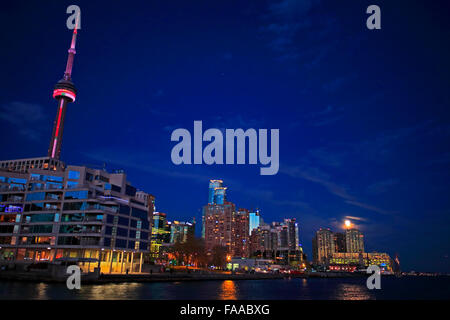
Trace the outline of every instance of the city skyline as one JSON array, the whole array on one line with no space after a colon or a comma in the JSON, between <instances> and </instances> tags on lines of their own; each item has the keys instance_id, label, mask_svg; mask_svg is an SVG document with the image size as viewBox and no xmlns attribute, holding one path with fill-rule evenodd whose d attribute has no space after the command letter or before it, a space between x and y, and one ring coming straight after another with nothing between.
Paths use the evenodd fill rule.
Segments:
<instances>
[{"instance_id":1,"label":"city skyline","mask_svg":"<svg viewBox=\"0 0 450 320\"><path fill-rule=\"evenodd\" d=\"M156 196L156 208L178 220L199 219L201 206L208 202L207 184L210 179L219 178L227 182L227 193L239 207L261 209L261 216L272 222L295 216L300 225L300 237L310 260L312 234L320 227L337 228L347 218L363 230L370 248L391 253L398 252L405 269L449 272L448 211L448 155L449 129L448 97L443 73L448 45L429 53L425 47L435 49L445 37L444 31L435 30L434 37L417 36L418 27L391 23L389 14L384 21L389 32L382 30L383 38L370 34L355 22L343 23L364 6L351 5L347 12L334 5L295 6L287 0L292 18L277 1L236 7L232 4L211 5L212 15L195 7L184 7L188 13L176 12L177 22L170 26L158 16L170 17L171 7L161 3L135 9L142 22L125 21L112 35L102 32L107 29L106 18L117 17L121 6L112 4L105 12L105 17L93 17L98 10L95 4L81 3L83 21L74 76L79 92L76 103L70 105L67 115L61 159L70 164L106 166L108 170L125 169L134 185ZM5 35L10 46L0 54L1 61L11 61L4 69L12 77L1 79L2 94L0 99L3 145L0 160L38 157L46 154L54 110L54 101L49 93L55 80L60 78L70 33L64 28L66 3L49 5L45 10L59 19L39 19L40 29L29 32L43 8L12 3L9 8L16 18L5 17L1 23L17 28L16 36ZM218 128L280 127L280 171L275 177L259 177L258 169L247 165L230 167L218 166L176 167L170 161L170 132L177 127L187 127L198 118ZM338 52L335 57L328 52L340 44L319 45L300 32L315 28L323 31L325 40L339 34L358 41L341 44L354 49L352 57ZM188 34L205 25L212 25L216 36L205 32L204 43ZM397 52L384 59L375 48L388 45L394 46ZM426 58L427 64L412 71L405 65ZM246 19L244 28L232 23L223 29L221 22L229 21ZM210 18L198 26L188 14ZM434 83L433 89L421 86L421 75ZM396 39L407 30L415 33L415 37ZM385 8L401 13L401 8L385 3ZM333 67L326 73L320 72L316 66ZM32 46L34 54L24 59L24 54ZM350 71L336 66L339 61L350 67ZM423 8L412 4L412 12L416 13ZM371 79L375 75L386 82ZM273 89L261 93L261 87ZM306 26L299 25L299 21L307 21ZM144 93L145 101L136 97ZM217 35L226 40L215 41ZM301 45L309 45L311 53ZM378 62L386 68L377 68Z\"/></svg>"}]
</instances>

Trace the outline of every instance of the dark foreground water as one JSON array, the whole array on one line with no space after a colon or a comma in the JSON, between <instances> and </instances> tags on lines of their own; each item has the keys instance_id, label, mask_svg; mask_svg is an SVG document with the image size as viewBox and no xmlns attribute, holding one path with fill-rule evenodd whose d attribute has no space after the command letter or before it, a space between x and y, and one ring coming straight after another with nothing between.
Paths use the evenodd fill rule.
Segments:
<instances>
[{"instance_id":1,"label":"dark foreground water","mask_svg":"<svg viewBox=\"0 0 450 320\"><path fill-rule=\"evenodd\" d=\"M183 299L189 300L196 299L275 299L289 300L296 299L307 300L311 299L342 300L387 299L450 299L450 277L406 277L400 278L384 277L381 282L382 290L367 290L365 278L315 279L252 280L226 281L167 282L151 283L126 283L118 284L82 285L80 290L68 290L64 284L53 284L5 281L0 282L0 299L162 299L166 300Z\"/></svg>"}]
</instances>

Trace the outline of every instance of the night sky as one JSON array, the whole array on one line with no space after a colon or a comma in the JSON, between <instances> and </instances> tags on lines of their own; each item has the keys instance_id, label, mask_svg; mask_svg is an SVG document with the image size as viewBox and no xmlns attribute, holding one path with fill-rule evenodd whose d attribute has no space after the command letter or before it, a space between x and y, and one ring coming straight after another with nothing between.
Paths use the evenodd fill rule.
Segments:
<instances>
[{"instance_id":1,"label":"night sky","mask_svg":"<svg viewBox=\"0 0 450 320\"><path fill-rule=\"evenodd\" d=\"M294 216L299 221L301 242L310 259L312 237L319 226L340 230L347 216L366 234L366 251L398 253L403 270L449 272L450 176L450 50L449 1L316 1L312 0L242 1L10 1L0 4L0 110L1 160L46 156L57 106L51 95L54 84L63 76L71 34L66 25L68 5L79 4L82 14L72 79L78 90L77 100L67 108L61 159L67 163L101 168L105 162L107 170L124 169L135 186L156 196L157 210L168 214L169 219L187 220L194 216L201 222L201 207L207 203L209 179L220 178L228 188L228 199L240 207L259 208L266 223ZM177 128L186 128L193 134L193 120L203 120L203 128L280 129L280 172L273 176L260 176L260 165L174 165L171 161L171 132ZM368 30L366 8L373 3L381 7L381 30Z\"/></svg>"}]
</instances>

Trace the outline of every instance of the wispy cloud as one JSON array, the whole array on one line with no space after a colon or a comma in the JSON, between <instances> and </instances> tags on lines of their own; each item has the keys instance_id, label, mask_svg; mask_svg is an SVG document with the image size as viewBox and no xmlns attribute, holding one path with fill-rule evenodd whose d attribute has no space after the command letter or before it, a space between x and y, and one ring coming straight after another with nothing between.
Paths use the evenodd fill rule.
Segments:
<instances>
[{"instance_id":1,"label":"wispy cloud","mask_svg":"<svg viewBox=\"0 0 450 320\"><path fill-rule=\"evenodd\" d=\"M14 126L16 131L23 136L31 140L39 140L42 132L40 128L45 127L42 125L47 119L44 110L41 105L15 101L0 106L0 119Z\"/></svg>"},{"instance_id":2,"label":"wispy cloud","mask_svg":"<svg viewBox=\"0 0 450 320\"><path fill-rule=\"evenodd\" d=\"M350 194L348 188L331 181L330 176L324 172L317 168L309 167L293 166L287 166L283 164L280 167L280 172L288 175L295 178L301 178L323 186L325 188L332 194L343 199L345 203L362 208L364 209L382 214L390 214L394 213L394 212L381 209L375 206L361 202L354 196Z\"/></svg>"},{"instance_id":3,"label":"wispy cloud","mask_svg":"<svg viewBox=\"0 0 450 320\"><path fill-rule=\"evenodd\" d=\"M368 219L360 217L352 216L350 216L348 215L344 217L347 219L361 221L368 221Z\"/></svg>"},{"instance_id":4,"label":"wispy cloud","mask_svg":"<svg viewBox=\"0 0 450 320\"><path fill-rule=\"evenodd\" d=\"M394 213L394 212L381 209L371 205L357 201L355 201L347 200L346 203L356 206L372 211L382 214L390 214Z\"/></svg>"}]
</instances>

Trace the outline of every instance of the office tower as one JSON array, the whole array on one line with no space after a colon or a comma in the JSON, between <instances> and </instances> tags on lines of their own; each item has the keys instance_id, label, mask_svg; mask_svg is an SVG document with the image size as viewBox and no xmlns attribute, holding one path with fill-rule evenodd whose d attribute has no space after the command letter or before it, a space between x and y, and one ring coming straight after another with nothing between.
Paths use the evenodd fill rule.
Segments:
<instances>
[{"instance_id":1,"label":"office tower","mask_svg":"<svg viewBox=\"0 0 450 320\"><path fill-rule=\"evenodd\" d=\"M68 257L77 258L98 258L101 272L106 273L114 272L139 271L142 264L143 254L149 252L151 221L153 207L136 198L136 189L127 181L125 173L111 173L82 166L66 166L60 161L49 158L37 158L7 161L3 163L15 163L16 172L10 167L0 169L0 258L22 263L37 261L52 261L56 259ZM154 197L146 193L147 203L153 203ZM97 264L91 264L88 268L93 269ZM22 168L28 166L27 171Z\"/></svg>"},{"instance_id":2,"label":"office tower","mask_svg":"<svg viewBox=\"0 0 450 320\"><path fill-rule=\"evenodd\" d=\"M165 243L169 243L170 241L170 225L171 223L167 221L167 216L165 213L159 212L154 212L153 217L153 221L152 232L151 237L152 241L155 241L160 244Z\"/></svg>"},{"instance_id":3,"label":"office tower","mask_svg":"<svg viewBox=\"0 0 450 320\"><path fill-rule=\"evenodd\" d=\"M53 98L57 100L57 104L58 106L49 147L48 152L48 157L50 158L59 159L60 157L63 133L66 109L68 104L74 102L76 97L77 91L71 80L73 63L76 52L75 48L77 35L77 25L73 32L71 44L68 53L66 68L63 78L55 85L53 93Z\"/></svg>"},{"instance_id":4,"label":"office tower","mask_svg":"<svg viewBox=\"0 0 450 320\"><path fill-rule=\"evenodd\" d=\"M175 221L171 222L170 243L174 243L178 242L182 243L186 242L188 238L194 236L195 232L195 218L192 223L190 222L185 222Z\"/></svg>"},{"instance_id":5,"label":"office tower","mask_svg":"<svg viewBox=\"0 0 450 320\"><path fill-rule=\"evenodd\" d=\"M254 212L250 212L249 215L249 235L250 233L250 236L252 231L260 226L260 214L259 210L255 210Z\"/></svg>"},{"instance_id":6,"label":"office tower","mask_svg":"<svg viewBox=\"0 0 450 320\"><path fill-rule=\"evenodd\" d=\"M345 233L335 232L337 233L333 233L334 249L335 252L337 253L341 253L346 252L346 237Z\"/></svg>"},{"instance_id":7,"label":"office tower","mask_svg":"<svg viewBox=\"0 0 450 320\"><path fill-rule=\"evenodd\" d=\"M208 203L210 204L214 204L215 202L215 197L216 191L215 193L216 188L218 188L222 187L223 181L221 180L210 180L209 187L209 194Z\"/></svg>"},{"instance_id":8,"label":"office tower","mask_svg":"<svg viewBox=\"0 0 450 320\"><path fill-rule=\"evenodd\" d=\"M358 230L353 228L354 229L350 229L346 230L345 234L346 244L346 252L353 253L363 253L364 251L364 237L362 233Z\"/></svg>"},{"instance_id":9,"label":"office tower","mask_svg":"<svg viewBox=\"0 0 450 320\"><path fill-rule=\"evenodd\" d=\"M322 264L327 262L327 259L334 253L333 232L329 229L324 229L320 228L317 232L313 240L313 256L315 264Z\"/></svg>"}]
</instances>

